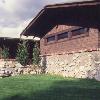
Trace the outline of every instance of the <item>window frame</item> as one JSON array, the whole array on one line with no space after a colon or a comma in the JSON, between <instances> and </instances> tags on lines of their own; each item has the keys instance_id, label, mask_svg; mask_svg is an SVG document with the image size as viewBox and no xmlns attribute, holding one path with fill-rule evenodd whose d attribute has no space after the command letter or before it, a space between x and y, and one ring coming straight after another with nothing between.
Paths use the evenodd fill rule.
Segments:
<instances>
[{"instance_id":1,"label":"window frame","mask_svg":"<svg viewBox=\"0 0 100 100\"><path fill-rule=\"evenodd\" d=\"M55 34L48 34L50 35L46 35L43 39L44 39L44 43L45 45L55 43L56 42L56 38ZM55 36L55 40L50 42L47 41L47 37L48 38L54 36Z\"/></svg>"},{"instance_id":2,"label":"window frame","mask_svg":"<svg viewBox=\"0 0 100 100\"><path fill-rule=\"evenodd\" d=\"M79 38L87 36L89 36L89 28L83 27L78 27L75 29L71 30L71 39ZM85 32L81 34L75 35L75 37L72 33L73 30L77 30L81 28L84 28L85 30Z\"/></svg>"},{"instance_id":3,"label":"window frame","mask_svg":"<svg viewBox=\"0 0 100 100\"><path fill-rule=\"evenodd\" d=\"M44 39L44 44L46 45L55 43L64 42L65 41L74 39L83 37L88 36L89 36L89 28L82 27L76 26L71 28L70 28L56 33L50 34L45 35L43 39ZM80 29L78 28L82 28L87 29L87 32L83 32L85 33L79 35L73 36L71 31L76 30ZM58 39L58 35L61 34L65 33L63 32L67 32L68 34L68 38ZM54 36L55 36L55 40L50 42L47 42L47 38L51 37Z\"/></svg>"},{"instance_id":4,"label":"window frame","mask_svg":"<svg viewBox=\"0 0 100 100\"><path fill-rule=\"evenodd\" d=\"M55 35L53 35L46 38L47 43L54 42L55 41ZM52 38L53 37L53 38ZM51 39L50 38L51 38ZM50 40L49 40L50 39Z\"/></svg>"},{"instance_id":5,"label":"window frame","mask_svg":"<svg viewBox=\"0 0 100 100\"><path fill-rule=\"evenodd\" d=\"M67 31L63 32L62 32L58 34L57 35L57 41L64 40L64 39L68 39L69 37L69 32ZM60 35L63 35L64 34L67 33L67 37L63 38L64 37ZM61 36L60 39L59 36Z\"/></svg>"}]
</instances>

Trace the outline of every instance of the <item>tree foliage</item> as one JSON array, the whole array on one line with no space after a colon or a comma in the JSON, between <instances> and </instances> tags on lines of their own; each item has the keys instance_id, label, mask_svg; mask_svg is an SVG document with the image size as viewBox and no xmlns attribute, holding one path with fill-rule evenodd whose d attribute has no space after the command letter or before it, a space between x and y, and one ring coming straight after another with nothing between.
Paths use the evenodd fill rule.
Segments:
<instances>
[{"instance_id":1,"label":"tree foliage","mask_svg":"<svg viewBox=\"0 0 100 100\"><path fill-rule=\"evenodd\" d=\"M40 63L40 59L41 61L40 56L40 50L38 44L39 43L36 43L33 49L33 56L32 61L34 65L38 65L39 67Z\"/></svg>"},{"instance_id":2,"label":"tree foliage","mask_svg":"<svg viewBox=\"0 0 100 100\"><path fill-rule=\"evenodd\" d=\"M4 59L8 59L9 57L9 49L7 47L3 46L2 55L3 60Z\"/></svg>"},{"instance_id":3,"label":"tree foliage","mask_svg":"<svg viewBox=\"0 0 100 100\"><path fill-rule=\"evenodd\" d=\"M28 60L28 57L29 53L28 55L27 44L26 46L27 41L23 41L22 43L19 43L16 57L16 60L20 63L25 66L26 65Z\"/></svg>"}]
</instances>

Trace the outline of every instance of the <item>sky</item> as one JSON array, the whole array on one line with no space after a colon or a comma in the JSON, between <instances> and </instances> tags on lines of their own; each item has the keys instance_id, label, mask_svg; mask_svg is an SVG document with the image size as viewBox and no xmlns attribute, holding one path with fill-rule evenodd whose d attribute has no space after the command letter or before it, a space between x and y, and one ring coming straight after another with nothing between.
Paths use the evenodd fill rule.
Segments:
<instances>
[{"instance_id":1,"label":"sky","mask_svg":"<svg viewBox=\"0 0 100 100\"><path fill-rule=\"evenodd\" d=\"M43 9L44 6L48 4L60 3L67 2L83 1L91 1L89 0L0 0L0 36L3 37L1 36L5 37L3 36L8 37L18 37L23 30L29 23L37 14L41 9Z\"/></svg>"}]
</instances>

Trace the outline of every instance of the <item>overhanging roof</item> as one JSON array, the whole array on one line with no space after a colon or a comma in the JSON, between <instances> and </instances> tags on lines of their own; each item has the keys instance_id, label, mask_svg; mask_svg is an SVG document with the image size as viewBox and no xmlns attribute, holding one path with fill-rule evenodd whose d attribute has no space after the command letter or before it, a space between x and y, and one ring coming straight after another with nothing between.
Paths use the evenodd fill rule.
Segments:
<instances>
[{"instance_id":1,"label":"overhanging roof","mask_svg":"<svg viewBox=\"0 0 100 100\"><path fill-rule=\"evenodd\" d=\"M65 25L71 25L87 27L91 27L98 28L100 25L100 1L98 0L96 0L94 1L80 2L70 3L56 4L52 5L48 5L44 7L45 8L41 10L38 14L29 24L24 30L21 34L24 35L40 37L42 37L56 25L60 25L58 24Z\"/></svg>"}]
</instances>

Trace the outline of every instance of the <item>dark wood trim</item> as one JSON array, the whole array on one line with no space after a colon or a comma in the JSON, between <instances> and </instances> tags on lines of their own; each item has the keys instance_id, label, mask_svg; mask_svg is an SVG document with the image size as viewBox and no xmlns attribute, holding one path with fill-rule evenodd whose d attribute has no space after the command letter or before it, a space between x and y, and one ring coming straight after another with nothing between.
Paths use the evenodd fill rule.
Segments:
<instances>
[{"instance_id":1,"label":"dark wood trim","mask_svg":"<svg viewBox=\"0 0 100 100\"><path fill-rule=\"evenodd\" d=\"M88 32L83 33L85 34L75 35L77 36L72 36L72 32L70 31L75 30L80 28L82 27L75 26L69 29L58 32L53 34L49 34L48 36L48 34L43 38L44 40L44 45L55 44L53 43L58 43L66 41L75 39L79 38L83 38L84 37L89 36L89 29ZM58 35L62 33L65 33L63 32L68 32L68 38L61 39L59 40L57 39L57 35ZM52 36L55 36L55 41L47 42L47 38ZM83 26L83 28L84 28L84 27Z\"/></svg>"},{"instance_id":2,"label":"dark wood trim","mask_svg":"<svg viewBox=\"0 0 100 100\"><path fill-rule=\"evenodd\" d=\"M89 36L89 32L89 28L87 28L88 31L87 31L83 34L78 35L74 36L72 36L72 31L71 34L71 38L69 39L75 39L87 36Z\"/></svg>"},{"instance_id":3,"label":"dark wood trim","mask_svg":"<svg viewBox=\"0 0 100 100\"><path fill-rule=\"evenodd\" d=\"M22 35L28 35L30 34L26 32L30 29L30 26L31 28L33 24L34 25L39 18L45 13L48 12L46 11L50 9L61 8L73 8L71 7L75 8L73 7L79 7L84 6L82 7L87 6L94 6L95 8L96 5L100 5L100 1L99 0L96 0L92 1L85 1L81 2L83 1L79 2L65 3L58 4L50 5L45 6L37 15L29 24L23 31L21 34ZM30 33L34 36L35 34L39 34L37 33L32 33L34 34Z\"/></svg>"},{"instance_id":4,"label":"dark wood trim","mask_svg":"<svg viewBox=\"0 0 100 100\"><path fill-rule=\"evenodd\" d=\"M83 6L91 5L89 6L94 5L100 4L100 1L99 0L95 0L93 1L84 1L78 2L66 3L56 4L52 5L48 5L44 8L54 8L65 7L69 7L80 6L78 7Z\"/></svg>"}]
</instances>

